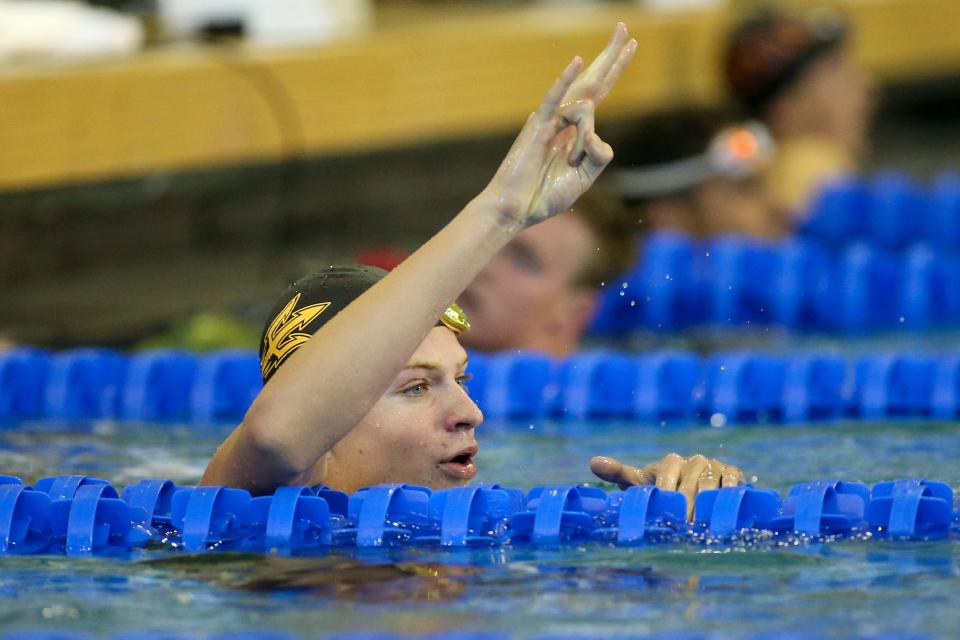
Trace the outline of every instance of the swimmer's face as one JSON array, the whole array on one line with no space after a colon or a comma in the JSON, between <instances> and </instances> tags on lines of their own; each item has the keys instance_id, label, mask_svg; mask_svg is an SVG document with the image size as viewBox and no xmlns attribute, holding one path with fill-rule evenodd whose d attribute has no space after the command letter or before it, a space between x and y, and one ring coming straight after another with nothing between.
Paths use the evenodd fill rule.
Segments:
<instances>
[{"instance_id":1,"label":"swimmer's face","mask_svg":"<svg viewBox=\"0 0 960 640\"><path fill-rule=\"evenodd\" d=\"M355 429L335 446L326 459L326 471L322 481L348 492L367 486L384 483L409 483L439 489L465 484L477 474L475 429L483 420L482 414L465 390L467 356L454 334L446 327L434 327L388 388Z\"/></svg>"},{"instance_id":2,"label":"swimmer's face","mask_svg":"<svg viewBox=\"0 0 960 640\"><path fill-rule=\"evenodd\" d=\"M471 322L471 329L461 338L467 347L485 351L495 351L511 349L532 349L562 355L577 347L580 335L589 321L596 298L596 292L578 282L578 277L586 267L597 245L594 233L578 215L562 214L522 231L489 262L458 300Z\"/></svg>"}]
</instances>

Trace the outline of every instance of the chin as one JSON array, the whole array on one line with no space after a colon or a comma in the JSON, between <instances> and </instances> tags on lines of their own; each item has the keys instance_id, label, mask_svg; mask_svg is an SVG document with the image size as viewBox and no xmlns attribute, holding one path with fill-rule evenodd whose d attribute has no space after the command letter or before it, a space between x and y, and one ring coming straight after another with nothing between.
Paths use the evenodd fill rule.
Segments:
<instances>
[{"instance_id":1,"label":"chin","mask_svg":"<svg viewBox=\"0 0 960 640\"><path fill-rule=\"evenodd\" d=\"M468 480L457 480L446 478L439 479L436 479L428 483L423 484L433 490L438 490L454 488L464 486L468 484Z\"/></svg>"}]
</instances>

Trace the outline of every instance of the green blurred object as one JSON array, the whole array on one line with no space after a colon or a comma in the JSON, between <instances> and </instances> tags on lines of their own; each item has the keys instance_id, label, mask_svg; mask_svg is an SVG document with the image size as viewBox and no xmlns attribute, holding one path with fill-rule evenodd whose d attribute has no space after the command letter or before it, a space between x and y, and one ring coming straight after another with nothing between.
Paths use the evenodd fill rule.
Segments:
<instances>
[{"instance_id":1,"label":"green blurred object","mask_svg":"<svg viewBox=\"0 0 960 640\"><path fill-rule=\"evenodd\" d=\"M199 312L173 324L168 330L145 339L136 345L136 349L176 348L189 351L202 352L226 349L257 349L259 341L260 326L227 313Z\"/></svg>"}]
</instances>

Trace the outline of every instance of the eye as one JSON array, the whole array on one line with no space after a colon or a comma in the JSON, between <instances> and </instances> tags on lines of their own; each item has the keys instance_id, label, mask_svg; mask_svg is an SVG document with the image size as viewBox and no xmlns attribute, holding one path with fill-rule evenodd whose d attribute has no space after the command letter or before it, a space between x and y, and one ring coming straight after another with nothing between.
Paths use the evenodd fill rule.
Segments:
<instances>
[{"instance_id":1,"label":"eye","mask_svg":"<svg viewBox=\"0 0 960 640\"><path fill-rule=\"evenodd\" d=\"M424 395L430 386L425 382L419 382L409 386L401 390L401 393L408 396L416 397Z\"/></svg>"},{"instance_id":2,"label":"eye","mask_svg":"<svg viewBox=\"0 0 960 640\"><path fill-rule=\"evenodd\" d=\"M470 374L464 374L457 377L456 381L459 386L465 390L468 388L467 383L474 377Z\"/></svg>"},{"instance_id":3,"label":"eye","mask_svg":"<svg viewBox=\"0 0 960 640\"><path fill-rule=\"evenodd\" d=\"M542 263L532 250L526 245L514 242L507 245L505 253L514 267L520 270L532 273L539 273L543 267Z\"/></svg>"}]
</instances>

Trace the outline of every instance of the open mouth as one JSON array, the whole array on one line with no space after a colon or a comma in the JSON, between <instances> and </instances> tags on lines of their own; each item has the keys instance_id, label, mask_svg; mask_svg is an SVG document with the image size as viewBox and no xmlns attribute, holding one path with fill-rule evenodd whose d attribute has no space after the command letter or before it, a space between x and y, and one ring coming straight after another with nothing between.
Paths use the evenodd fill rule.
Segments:
<instances>
[{"instance_id":1,"label":"open mouth","mask_svg":"<svg viewBox=\"0 0 960 640\"><path fill-rule=\"evenodd\" d=\"M441 462L439 466L449 474L459 479L469 480L477 474L477 466L475 461L475 457L477 453L477 447L473 446L460 452L455 456L445 461Z\"/></svg>"}]
</instances>

